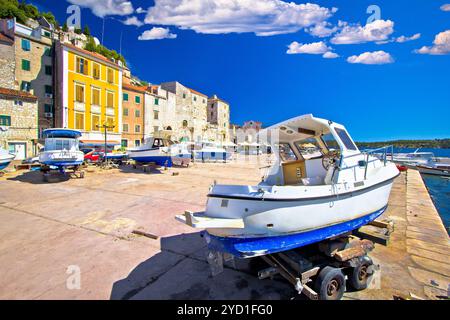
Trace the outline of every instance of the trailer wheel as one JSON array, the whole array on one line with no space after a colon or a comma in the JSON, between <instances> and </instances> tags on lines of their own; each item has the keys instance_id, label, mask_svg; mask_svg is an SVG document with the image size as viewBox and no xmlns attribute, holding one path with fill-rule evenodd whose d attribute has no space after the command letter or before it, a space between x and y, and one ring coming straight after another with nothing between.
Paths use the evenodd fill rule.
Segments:
<instances>
[{"instance_id":1,"label":"trailer wheel","mask_svg":"<svg viewBox=\"0 0 450 320\"><path fill-rule=\"evenodd\" d=\"M319 300L340 300L345 292L345 278L343 273L340 268L336 268L329 266L325 266L320 272L315 282L315 290L319 295Z\"/></svg>"},{"instance_id":2,"label":"trailer wheel","mask_svg":"<svg viewBox=\"0 0 450 320\"><path fill-rule=\"evenodd\" d=\"M351 269L348 279L351 286L356 290L362 290L367 288L369 280L371 275L369 271L369 267L374 264L371 258L367 256L359 257L360 263L358 266Z\"/></svg>"}]
</instances>

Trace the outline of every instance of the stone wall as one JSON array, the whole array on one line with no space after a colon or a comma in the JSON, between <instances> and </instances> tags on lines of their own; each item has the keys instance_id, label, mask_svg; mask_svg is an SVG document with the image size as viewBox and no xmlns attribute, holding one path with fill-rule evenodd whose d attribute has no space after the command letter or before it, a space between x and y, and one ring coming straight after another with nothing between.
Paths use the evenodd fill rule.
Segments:
<instances>
[{"instance_id":1,"label":"stone wall","mask_svg":"<svg viewBox=\"0 0 450 320\"><path fill-rule=\"evenodd\" d=\"M15 79L14 75L15 69L14 46L11 40L11 43L0 42L0 87L11 89L15 89Z\"/></svg>"},{"instance_id":2,"label":"stone wall","mask_svg":"<svg viewBox=\"0 0 450 320\"><path fill-rule=\"evenodd\" d=\"M37 124L38 120L37 116L37 102L26 101L22 101L23 105L22 106L14 104L14 99L0 96L0 114L5 115L11 115L11 127L6 127L6 131L0 131L0 146L8 150L8 143L17 142L22 142L27 144L27 157L35 154L33 140L38 138L38 129Z\"/></svg>"}]
</instances>

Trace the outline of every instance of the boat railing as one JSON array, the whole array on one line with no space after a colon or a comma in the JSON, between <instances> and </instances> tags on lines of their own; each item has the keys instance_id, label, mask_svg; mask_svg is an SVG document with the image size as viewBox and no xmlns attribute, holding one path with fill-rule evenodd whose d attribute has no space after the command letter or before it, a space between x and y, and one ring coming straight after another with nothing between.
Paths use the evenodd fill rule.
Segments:
<instances>
[{"instance_id":1,"label":"boat railing","mask_svg":"<svg viewBox=\"0 0 450 320\"><path fill-rule=\"evenodd\" d=\"M341 156L340 166L339 170L353 168L357 166L361 166L361 162L356 165L343 168L342 166L343 162L342 160L362 155L365 156L364 165L364 179L368 178L367 177L367 172L369 163L379 160L383 161L384 166L387 166L388 156L390 155L390 160L393 161L393 145L389 145L380 148L362 151L360 153L346 156L345 157ZM381 155L379 156L375 156L375 159L370 160L370 155ZM387 151L390 150L390 154Z\"/></svg>"}]
</instances>

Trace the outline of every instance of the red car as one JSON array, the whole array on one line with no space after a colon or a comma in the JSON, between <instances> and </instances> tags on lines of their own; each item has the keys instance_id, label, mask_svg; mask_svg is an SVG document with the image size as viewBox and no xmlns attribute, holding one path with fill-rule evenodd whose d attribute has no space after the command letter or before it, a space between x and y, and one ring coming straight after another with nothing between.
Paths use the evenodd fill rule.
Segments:
<instances>
[{"instance_id":1,"label":"red car","mask_svg":"<svg viewBox=\"0 0 450 320\"><path fill-rule=\"evenodd\" d=\"M102 157L102 154L99 152L93 149L84 149L80 150L84 153L84 161L88 163L95 163L99 161Z\"/></svg>"}]
</instances>

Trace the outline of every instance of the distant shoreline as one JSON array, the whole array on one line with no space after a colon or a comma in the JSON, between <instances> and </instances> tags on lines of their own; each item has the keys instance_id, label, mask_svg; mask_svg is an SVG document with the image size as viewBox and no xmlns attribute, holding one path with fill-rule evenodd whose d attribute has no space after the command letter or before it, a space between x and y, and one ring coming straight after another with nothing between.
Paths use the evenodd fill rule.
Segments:
<instances>
[{"instance_id":1,"label":"distant shoreline","mask_svg":"<svg viewBox=\"0 0 450 320\"><path fill-rule=\"evenodd\" d=\"M355 142L360 147L366 147L375 148L382 147L388 145L392 145L396 148L423 148L446 149L450 149L450 139L436 139L434 140L398 140L379 142Z\"/></svg>"}]
</instances>

